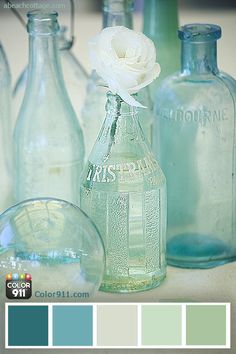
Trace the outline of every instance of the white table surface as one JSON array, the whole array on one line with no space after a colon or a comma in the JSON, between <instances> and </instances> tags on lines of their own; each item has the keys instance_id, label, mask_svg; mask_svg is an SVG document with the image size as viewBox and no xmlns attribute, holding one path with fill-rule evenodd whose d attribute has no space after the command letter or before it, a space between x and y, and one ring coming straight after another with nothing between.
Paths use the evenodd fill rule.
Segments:
<instances>
[{"instance_id":1,"label":"white table surface","mask_svg":"<svg viewBox=\"0 0 236 354\"><path fill-rule=\"evenodd\" d=\"M202 302L232 302L232 349L226 352L236 354L236 262L226 265L207 270L191 270L168 267L168 275L165 281L159 288L146 292L127 295L122 295L98 293L94 301L109 302L149 302L164 301L193 302L197 301ZM190 9L180 11L180 23L202 22L215 23L221 25L223 29L223 38L219 42L219 66L225 71L236 77L236 42L235 38L236 30L236 10L217 10L213 8L210 10L199 11L194 11ZM0 13L0 38L3 43L7 53L11 67L13 82L14 82L25 65L27 60L27 37L22 26L15 20L14 16L1 8ZM76 30L77 40L73 50L76 55L89 71L89 67L87 53L87 40L98 32L101 27L101 19L99 14L77 14ZM2 320L3 306L0 307L0 354L6 354L15 353L15 351L3 349L4 345L3 341L4 329L4 325ZM186 354L204 353L211 354L222 354L222 350L213 349L209 350L184 350ZM68 353L68 350L36 350L36 353L46 353L57 352L61 354ZM141 29L141 20L140 16L135 16L135 29ZM172 350L158 350L158 353L182 353L183 350ZM35 353L35 350L17 350L17 353ZM112 350L97 350L96 353L110 353ZM68 15L62 14L65 23L68 23ZM84 353L84 350L76 350L72 352ZM95 353L91 350L85 350L87 354ZM125 350L125 353L133 353L133 350ZM145 350L146 354L157 350Z\"/></svg>"}]
</instances>

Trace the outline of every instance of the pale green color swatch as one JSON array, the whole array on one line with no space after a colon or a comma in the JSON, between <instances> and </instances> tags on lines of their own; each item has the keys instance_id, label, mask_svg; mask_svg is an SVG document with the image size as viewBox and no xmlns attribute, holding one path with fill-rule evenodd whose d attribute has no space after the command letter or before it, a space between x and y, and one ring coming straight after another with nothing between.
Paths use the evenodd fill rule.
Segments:
<instances>
[{"instance_id":1,"label":"pale green color swatch","mask_svg":"<svg viewBox=\"0 0 236 354\"><path fill-rule=\"evenodd\" d=\"M187 305L186 312L186 321L187 333L186 337L187 345L226 345L226 305Z\"/></svg>"},{"instance_id":2,"label":"pale green color swatch","mask_svg":"<svg viewBox=\"0 0 236 354\"><path fill-rule=\"evenodd\" d=\"M169 346L180 345L182 344L182 328L181 330L182 322L182 310L181 305L160 305L146 305L142 306L142 345L165 345Z\"/></svg>"}]
</instances>

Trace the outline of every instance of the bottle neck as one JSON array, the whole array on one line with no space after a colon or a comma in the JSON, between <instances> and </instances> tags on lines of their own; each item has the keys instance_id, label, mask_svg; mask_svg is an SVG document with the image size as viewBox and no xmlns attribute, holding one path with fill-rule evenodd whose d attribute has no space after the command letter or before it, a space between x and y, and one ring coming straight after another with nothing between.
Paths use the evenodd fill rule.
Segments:
<instances>
[{"instance_id":1,"label":"bottle neck","mask_svg":"<svg viewBox=\"0 0 236 354\"><path fill-rule=\"evenodd\" d=\"M104 0L103 3L103 28L117 26L124 26L131 29L133 28L133 0Z\"/></svg>"},{"instance_id":2,"label":"bottle neck","mask_svg":"<svg viewBox=\"0 0 236 354\"><path fill-rule=\"evenodd\" d=\"M158 47L159 42L166 41L170 42L171 41L176 41L177 36L178 20L178 5L177 0L144 0L144 21L143 30L145 34L155 42Z\"/></svg>"},{"instance_id":3,"label":"bottle neck","mask_svg":"<svg viewBox=\"0 0 236 354\"><path fill-rule=\"evenodd\" d=\"M27 86L30 87L33 85L38 87L37 88L41 94L45 93L46 95L50 91L58 89L60 90L64 85L63 81L58 48L58 34L52 34L50 35L29 35L29 69L28 82Z\"/></svg>"},{"instance_id":4,"label":"bottle neck","mask_svg":"<svg viewBox=\"0 0 236 354\"><path fill-rule=\"evenodd\" d=\"M136 137L141 134L141 129L140 129L137 117L137 108L129 105L122 100L118 95L113 95L110 91L107 95L106 112L106 117L103 131L106 135L108 130L110 133L110 138L111 142L116 142L116 144L122 143L128 137L129 141L132 137L132 136Z\"/></svg>"},{"instance_id":5,"label":"bottle neck","mask_svg":"<svg viewBox=\"0 0 236 354\"><path fill-rule=\"evenodd\" d=\"M213 74L218 72L217 61L217 49L216 40L212 41L194 42L186 41L182 41L181 60L181 72L185 74L206 74L213 73Z\"/></svg>"}]
</instances>

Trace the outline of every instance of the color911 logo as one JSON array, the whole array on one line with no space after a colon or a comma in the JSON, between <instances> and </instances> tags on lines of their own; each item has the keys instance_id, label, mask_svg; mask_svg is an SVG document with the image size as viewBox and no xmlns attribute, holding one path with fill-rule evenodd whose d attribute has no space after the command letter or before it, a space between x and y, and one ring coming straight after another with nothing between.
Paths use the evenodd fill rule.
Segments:
<instances>
[{"instance_id":1,"label":"color911 logo","mask_svg":"<svg viewBox=\"0 0 236 354\"><path fill-rule=\"evenodd\" d=\"M16 273L14 274L10 273L6 275L6 297L9 299L27 299L31 298L32 294L32 279L31 275L27 273L24 273L20 274Z\"/></svg>"}]
</instances>

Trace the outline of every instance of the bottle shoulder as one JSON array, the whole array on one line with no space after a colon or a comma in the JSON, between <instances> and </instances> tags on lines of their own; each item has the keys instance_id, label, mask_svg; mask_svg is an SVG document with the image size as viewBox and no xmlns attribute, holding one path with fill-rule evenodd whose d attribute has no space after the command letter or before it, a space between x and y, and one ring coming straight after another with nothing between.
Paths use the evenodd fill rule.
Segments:
<instances>
[{"instance_id":1,"label":"bottle shoulder","mask_svg":"<svg viewBox=\"0 0 236 354\"><path fill-rule=\"evenodd\" d=\"M194 104L209 103L214 101L216 103L224 103L224 100L228 104L235 102L236 92L236 81L229 75L222 72L214 74L207 74L195 76L191 75L186 75L180 72L177 72L166 78L158 88L155 94L155 105L160 105L168 102L173 104L186 103L192 103L194 100Z\"/></svg>"},{"instance_id":2,"label":"bottle shoulder","mask_svg":"<svg viewBox=\"0 0 236 354\"><path fill-rule=\"evenodd\" d=\"M236 101L236 80L230 75L224 72L220 72L219 75L219 79L221 79L223 83L227 86L230 92L234 98L235 103Z\"/></svg>"}]
</instances>

